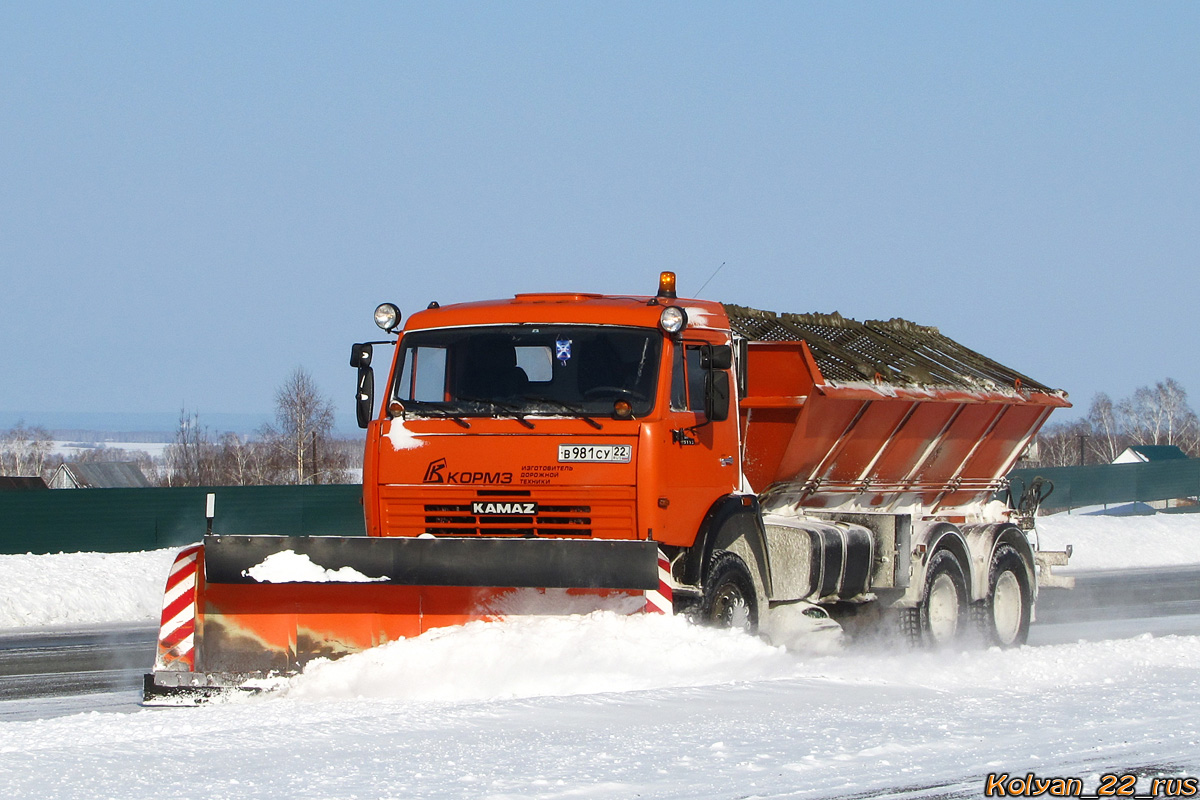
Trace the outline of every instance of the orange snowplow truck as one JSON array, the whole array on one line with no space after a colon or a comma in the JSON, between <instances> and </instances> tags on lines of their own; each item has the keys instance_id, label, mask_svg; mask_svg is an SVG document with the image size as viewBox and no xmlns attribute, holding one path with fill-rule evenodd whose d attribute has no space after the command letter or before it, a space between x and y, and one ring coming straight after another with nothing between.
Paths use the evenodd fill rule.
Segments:
<instances>
[{"instance_id":1,"label":"orange snowplow truck","mask_svg":"<svg viewBox=\"0 0 1200 800\"><path fill-rule=\"evenodd\" d=\"M363 481L366 536L321 537L214 535L179 554L168 580L156 665L145 681L146 702L193 700L258 678L295 673L314 657L333 658L439 627L524 613L570 613L592 607L688 614L701 621L753 630L776 608L799 605L819 616L879 616L915 643L940 644L972 632L1001 647L1024 643L1040 584L1066 583L1049 573L1067 554L1039 552L1032 524L1038 492L998 502L1005 476L1054 408L1070 405L1064 395L953 342L935 329L899 320L860 323L834 315L782 315L676 296L673 273L662 273L657 295L522 294L508 300L427 307L401 328L396 306L380 305L375 322L396 340L354 345L359 423L367 429ZM371 355L379 344L396 345L389 373L376 403Z\"/></svg>"}]
</instances>

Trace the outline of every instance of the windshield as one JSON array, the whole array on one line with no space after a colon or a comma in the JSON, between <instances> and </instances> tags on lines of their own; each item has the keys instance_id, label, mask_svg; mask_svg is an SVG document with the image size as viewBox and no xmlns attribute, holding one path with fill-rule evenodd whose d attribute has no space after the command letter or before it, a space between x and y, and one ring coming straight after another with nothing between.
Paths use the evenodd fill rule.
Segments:
<instances>
[{"instance_id":1,"label":"windshield","mask_svg":"<svg viewBox=\"0 0 1200 800\"><path fill-rule=\"evenodd\" d=\"M653 406L661 347L661 334L652 329L601 326L525 325L415 331L404 336L392 397L414 413L476 415L612 415L615 401L624 399L632 406L634 417L648 414Z\"/></svg>"}]
</instances>

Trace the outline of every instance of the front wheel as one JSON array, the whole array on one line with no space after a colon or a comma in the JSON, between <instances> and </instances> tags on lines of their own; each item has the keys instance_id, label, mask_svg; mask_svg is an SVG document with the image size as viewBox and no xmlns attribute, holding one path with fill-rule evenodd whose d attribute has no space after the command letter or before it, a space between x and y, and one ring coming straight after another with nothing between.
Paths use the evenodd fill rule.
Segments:
<instances>
[{"instance_id":1,"label":"front wheel","mask_svg":"<svg viewBox=\"0 0 1200 800\"><path fill-rule=\"evenodd\" d=\"M919 605L914 608L899 609L899 620L902 633L914 645L930 647L941 647L952 643L960 637L968 606L966 579L958 559L949 550L940 550L932 556L926 571L924 591Z\"/></svg>"},{"instance_id":2,"label":"front wheel","mask_svg":"<svg viewBox=\"0 0 1200 800\"><path fill-rule=\"evenodd\" d=\"M727 551L715 555L704 580L704 591L698 614L699 621L717 627L738 629L750 633L756 632L758 623L758 611L757 598L751 573L741 558L735 554Z\"/></svg>"},{"instance_id":3,"label":"front wheel","mask_svg":"<svg viewBox=\"0 0 1200 800\"><path fill-rule=\"evenodd\" d=\"M1015 548L1007 544L998 547L993 555L990 566L987 598L972 608L976 628L987 644L1005 648L1021 646L1027 641L1032 611L1032 595L1025 562Z\"/></svg>"}]
</instances>

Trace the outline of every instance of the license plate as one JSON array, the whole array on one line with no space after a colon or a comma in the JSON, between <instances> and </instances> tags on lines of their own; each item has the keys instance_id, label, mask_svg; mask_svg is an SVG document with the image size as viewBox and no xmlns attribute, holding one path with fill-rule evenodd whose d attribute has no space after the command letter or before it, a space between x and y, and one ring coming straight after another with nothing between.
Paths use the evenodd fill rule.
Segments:
<instances>
[{"instance_id":1,"label":"license plate","mask_svg":"<svg viewBox=\"0 0 1200 800\"><path fill-rule=\"evenodd\" d=\"M573 445L559 444L558 449L558 462L630 463L632 456L632 445Z\"/></svg>"}]
</instances>

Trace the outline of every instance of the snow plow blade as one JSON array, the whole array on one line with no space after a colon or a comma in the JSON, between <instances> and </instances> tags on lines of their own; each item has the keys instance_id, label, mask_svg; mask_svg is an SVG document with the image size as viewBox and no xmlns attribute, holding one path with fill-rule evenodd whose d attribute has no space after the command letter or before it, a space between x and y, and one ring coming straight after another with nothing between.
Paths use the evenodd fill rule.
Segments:
<instances>
[{"instance_id":1,"label":"snow plow blade","mask_svg":"<svg viewBox=\"0 0 1200 800\"><path fill-rule=\"evenodd\" d=\"M209 536L199 545L180 551L168 577L154 672L146 676L143 699L146 704L189 704L253 680L296 674L313 658L337 658L398 639L416 636L430 629L500 618L513 613L572 613L570 609L552 610L554 603L536 603L527 608L517 601L517 590L558 591L620 605L626 611L643 609L647 595L660 587L657 543L627 540L238 536Z\"/></svg>"},{"instance_id":2,"label":"snow plow blade","mask_svg":"<svg viewBox=\"0 0 1200 800\"><path fill-rule=\"evenodd\" d=\"M657 585L655 542L645 541L611 540L456 538L228 536L210 536L205 539L206 579L209 584L259 584L246 573L276 553L290 551L309 558L316 566L332 571L349 567L373 583L413 586L502 586L511 587L648 589Z\"/></svg>"}]
</instances>

